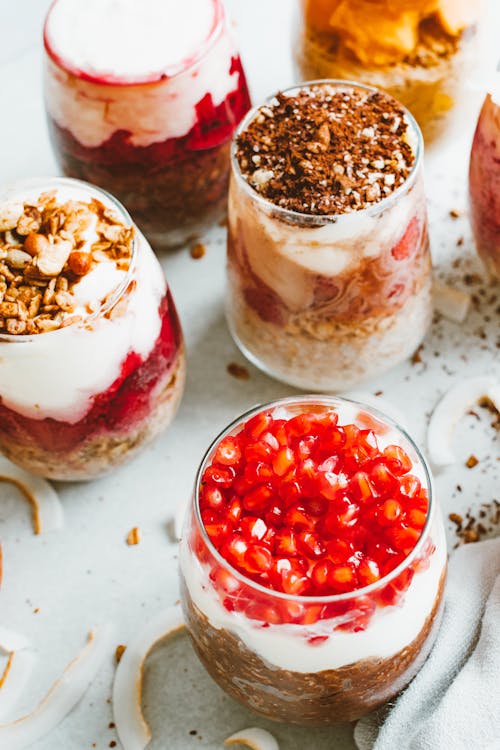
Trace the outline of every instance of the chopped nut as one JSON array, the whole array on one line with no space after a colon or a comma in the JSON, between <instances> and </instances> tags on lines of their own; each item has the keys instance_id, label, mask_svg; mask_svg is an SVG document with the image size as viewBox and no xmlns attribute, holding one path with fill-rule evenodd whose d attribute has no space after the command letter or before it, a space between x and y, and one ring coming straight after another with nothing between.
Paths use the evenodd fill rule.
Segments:
<instances>
[{"instance_id":1,"label":"chopped nut","mask_svg":"<svg viewBox=\"0 0 500 750\"><path fill-rule=\"evenodd\" d=\"M6 258L6 262L12 267L16 269L24 269L27 264L31 262L31 257L28 253L18 249L14 249L7 252Z\"/></svg>"},{"instance_id":2,"label":"chopped nut","mask_svg":"<svg viewBox=\"0 0 500 750\"><path fill-rule=\"evenodd\" d=\"M59 275L67 261L72 250L72 244L65 240L60 240L42 250L37 256L35 260L37 269L45 276L53 277Z\"/></svg>"},{"instance_id":3,"label":"chopped nut","mask_svg":"<svg viewBox=\"0 0 500 750\"><path fill-rule=\"evenodd\" d=\"M140 542L140 532L138 528L134 527L129 533L126 540L128 545L131 546L138 545Z\"/></svg>"},{"instance_id":4,"label":"chopped nut","mask_svg":"<svg viewBox=\"0 0 500 750\"><path fill-rule=\"evenodd\" d=\"M25 206L23 215L19 219L16 230L18 234L23 236L38 232L42 223L42 215L36 206Z\"/></svg>"},{"instance_id":5,"label":"chopped nut","mask_svg":"<svg viewBox=\"0 0 500 750\"><path fill-rule=\"evenodd\" d=\"M92 260L90 253L78 251L74 251L69 255L68 264L73 273L78 276L83 276L87 274L91 268Z\"/></svg>"},{"instance_id":6,"label":"chopped nut","mask_svg":"<svg viewBox=\"0 0 500 750\"><path fill-rule=\"evenodd\" d=\"M247 368L236 363L232 362L227 365L227 370L230 375L237 379L246 380L250 379L250 375Z\"/></svg>"},{"instance_id":7,"label":"chopped nut","mask_svg":"<svg viewBox=\"0 0 500 750\"><path fill-rule=\"evenodd\" d=\"M201 259L206 253L206 248L204 244L200 243L195 243L190 249L190 254L193 259Z\"/></svg>"},{"instance_id":8,"label":"chopped nut","mask_svg":"<svg viewBox=\"0 0 500 750\"><path fill-rule=\"evenodd\" d=\"M16 317L18 316L18 306L17 302L7 302L3 301L5 302L0 303L0 316L5 318Z\"/></svg>"},{"instance_id":9,"label":"chopped nut","mask_svg":"<svg viewBox=\"0 0 500 750\"><path fill-rule=\"evenodd\" d=\"M24 244L24 249L29 255L34 257L44 250L50 245L49 241L46 236L41 234L33 233L28 235L25 239Z\"/></svg>"},{"instance_id":10,"label":"chopped nut","mask_svg":"<svg viewBox=\"0 0 500 750\"><path fill-rule=\"evenodd\" d=\"M466 466L470 469L474 468L479 462L477 458L473 455L471 455L466 462Z\"/></svg>"},{"instance_id":11,"label":"chopped nut","mask_svg":"<svg viewBox=\"0 0 500 750\"><path fill-rule=\"evenodd\" d=\"M26 333L26 322L24 321L13 318L8 318L6 321L6 328L8 334L14 335L18 335Z\"/></svg>"},{"instance_id":12,"label":"chopped nut","mask_svg":"<svg viewBox=\"0 0 500 750\"><path fill-rule=\"evenodd\" d=\"M117 664L119 663L126 649L126 645L119 645L116 647L115 654L115 659Z\"/></svg>"},{"instance_id":13,"label":"chopped nut","mask_svg":"<svg viewBox=\"0 0 500 750\"><path fill-rule=\"evenodd\" d=\"M9 231L15 229L24 211L24 206L20 203L6 203L0 205L0 232Z\"/></svg>"}]
</instances>

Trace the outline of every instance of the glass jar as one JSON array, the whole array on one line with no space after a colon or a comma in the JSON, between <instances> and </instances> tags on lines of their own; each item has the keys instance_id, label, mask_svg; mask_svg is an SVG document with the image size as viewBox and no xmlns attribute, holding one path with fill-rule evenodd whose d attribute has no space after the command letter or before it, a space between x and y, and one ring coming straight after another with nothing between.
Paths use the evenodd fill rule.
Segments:
<instances>
[{"instance_id":1,"label":"glass jar","mask_svg":"<svg viewBox=\"0 0 500 750\"><path fill-rule=\"evenodd\" d=\"M0 450L11 460L30 472L52 479L67 480L87 480L107 472L131 458L162 431L173 419L181 399L185 377L185 358L182 334L176 310L161 267L145 237L135 229L129 268L121 274L119 284L103 296L102 281L94 276L99 303L89 302L86 315L68 318L63 327L31 335L0 335ZM66 200L90 202L95 199L115 213L128 228L134 226L125 209L111 196L83 182L61 178L21 182L1 192L0 207L15 201L32 205L43 192L54 191Z\"/></svg>"},{"instance_id":2,"label":"glass jar","mask_svg":"<svg viewBox=\"0 0 500 750\"><path fill-rule=\"evenodd\" d=\"M159 70L112 73L98 62L107 38L92 30L88 48L83 44L85 67L78 57L77 32L70 32L58 18L67 6L76 5L72 0L56 0L49 11L45 26L45 100L50 136L57 159L64 174L97 184L119 198L156 249L177 246L200 234L223 215L226 207L229 167L230 139L237 125L251 104L240 58L228 28L221 0L203 0L194 4L205 17L207 8L211 9L212 17L207 37L188 58ZM101 5L91 2L78 4L79 8L72 20L72 26L87 28L94 12L96 28L102 25L122 54L125 42L112 36L113 29L125 27L135 39L129 57L138 56L145 39L168 49L168 38L159 37L155 25L163 23L165 35L173 37L177 24L181 34L186 23L192 24L190 4L170 2L171 18L156 17L154 12L134 33L135 16L131 18L132 31L123 21L117 26L114 6L100 19ZM125 71L124 64L117 53L117 70ZM127 3L122 3L122 18L127 18Z\"/></svg>"},{"instance_id":3,"label":"glass jar","mask_svg":"<svg viewBox=\"0 0 500 750\"><path fill-rule=\"evenodd\" d=\"M273 720L304 725L321 725L354 720L394 698L415 676L430 652L439 627L447 561L446 543L441 515L434 498L430 470L416 445L402 429L377 411L357 403L332 397L307 396L284 399L252 410L230 424L208 449L197 474L191 508L187 515L180 552L181 600L194 648L209 673L227 693L257 713ZM362 428L371 427L381 445L398 444L413 461L411 482L406 482L406 493L428 492L427 518L415 547L391 572L369 585L332 596L291 595L267 587L230 565L215 547L205 527L200 508L203 475L222 440L235 435L258 414L271 412L277 420L307 413L321 414L334 408L340 416ZM227 521L237 526L234 506L239 502L246 506L235 485L230 491ZM269 500L274 515L277 507L288 507L280 491ZM354 541L357 526L351 517L344 523ZM317 530L325 522L326 515L314 519ZM275 536L267 545L276 555ZM381 528L379 549L384 545Z\"/></svg>"},{"instance_id":4,"label":"glass jar","mask_svg":"<svg viewBox=\"0 0 500 750\"><path fill-rule=\"evenodd\" d=\"M474 69L478 51L477 24L480 13L478 0L462 0L458 2L415 0L399 4L385 0L300 0L295 39L295 60L299 80L330 78L359 81L385 90L409 109L421 127L427 144L442 134L450 124L450 116L457 103L465 105L468 98L464 83Z\"/></svg>"},{"instance_id":5,"label":"glass jar","mask_svg":"<svg viewBox=\"0 0 500 750\"><path fill-rule=\"evenodd\" d=\"M364 209L342 214L322 215L303 214L283 208L262 197L243 176L233 147L229 202L227 320L234 339L247 358L270 376L305 390L335 391L351 388L363 381L377 376L411 356L426 334L432 317L431 266L423 176L423 145L420 131L411 114L407 115L415 157L413 169L406 182L387 197ZM236 137L243 133L260 109L254 108L241 124ZM300 90L323 84L344 88L343 82L313 82L301 85ZM371 91L366 87L348 83L349 89ZM299 89L289 89L283 95L290 95Z\"/></svg>"},{"instance_id":6,"label":"glass jar","mask_svg":"<svg viewBox=\"0 0 500 750\"><path fill-rule=\"evenodd\" d=\"M478 252L491 275L500 280L500 84L497 95L487 94L479 118L472 146L469 176L469 188L472 226Z\"/></svg>"}]
</instances>

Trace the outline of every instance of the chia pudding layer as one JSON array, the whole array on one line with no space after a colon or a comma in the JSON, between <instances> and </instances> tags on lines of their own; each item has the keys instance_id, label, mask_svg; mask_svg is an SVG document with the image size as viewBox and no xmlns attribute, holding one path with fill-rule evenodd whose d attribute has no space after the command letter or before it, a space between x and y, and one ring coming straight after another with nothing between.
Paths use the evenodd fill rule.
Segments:
<instances>
[{"instance_id":1,"label":"chia pudding layer","mask_svg":"<svg viewBox=\"0 0 500 750\"><path fill-rule=\"evenodd\" d=\"M431 267L422 168L422 145L418 128L402 105L376 90L337 82L317 82L279 94L267 104L255 109L241 125L234 146L229 205L227 316L232 335L246 356L269 375L302 389L343 390L382 373L411 355L421 342L431 321Z\"/></svg>"}]
</instances>

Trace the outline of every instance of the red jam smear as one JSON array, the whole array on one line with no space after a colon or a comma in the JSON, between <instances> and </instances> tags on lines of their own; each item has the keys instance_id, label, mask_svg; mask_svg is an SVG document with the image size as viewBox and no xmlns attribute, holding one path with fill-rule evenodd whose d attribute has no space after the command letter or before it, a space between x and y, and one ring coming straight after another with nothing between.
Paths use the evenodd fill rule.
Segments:
<instances>
[{"instance_id":1,"label":"red jam smear","mask_svg":"<svg viewBox=\"0 0 500 750\"><path fill-rule=\"evenodd\" d=\"M328 409L319 412L303 413L288 419L275 419L269 410L251 418L237 434L225 437L218 445L212 460L203 473L199 501L202 520L211 542L228 563L246 577L268 589L293 596L321 597L349 593L375 583L399 566L412 551L420 538L427 519L429 504L428 492L412 472L413 461L398 444L379 449L377 434L383 434L385 427L360 415L359 424L339 424L336 410ZM324 604L288 602L263 596L239 582L228 570L212 565L210 576L224 606L229 610L245 611L248 616L264 623L293 622L311 624L320 619L337 618L337 628L360 631L366 627L376 607L396 604L410 584L415 571L426 567L433 548L430 542L419 558L392 581L368 596L353 596L349 601ZM204 563L211 560L199 536L195 543L197 553Z\"/></svg>"},{"instance_id":2,"label":"red jam smear","mask_svg":"<svg viewBox=\"0 0 500 750\"><path fill-rule=\"evenodd\" d=\"M9 441L25 446L34 445L45 451L60 454L69 453L90 438L107 433L124 434L136 424L144 420L151 413L150 395L152 391L170 369L175 361L182 339L180 324L171 294L168 290L158 310L162 321L160 333L149 356L144 360L136 352L129 352L122 364L119 376L107 390L94 396L91 408L82 420L72 424L50 418L38 420L24 416L5 406L0 398L0 431Z\"/></svg>"}]
</instances>

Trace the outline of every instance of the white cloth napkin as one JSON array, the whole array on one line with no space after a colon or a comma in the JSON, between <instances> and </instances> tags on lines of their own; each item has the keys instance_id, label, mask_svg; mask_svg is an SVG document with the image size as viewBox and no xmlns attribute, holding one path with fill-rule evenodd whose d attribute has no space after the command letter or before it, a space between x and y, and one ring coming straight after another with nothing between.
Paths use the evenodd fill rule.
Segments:
<instances>
[{"instance_id":1,"label":"white cloth napkin","mask_svg":"<svg viewBox=\"0 0 500 750\"><path fill-rule=\"evenodd\" d=\"M434 649L418 675L394 704L359 721L355 729L354 738L359 750L500 750L500 538L459 547L451 556L445 598L445 608L442 625Z\"/></svg>"}]
</instances>

